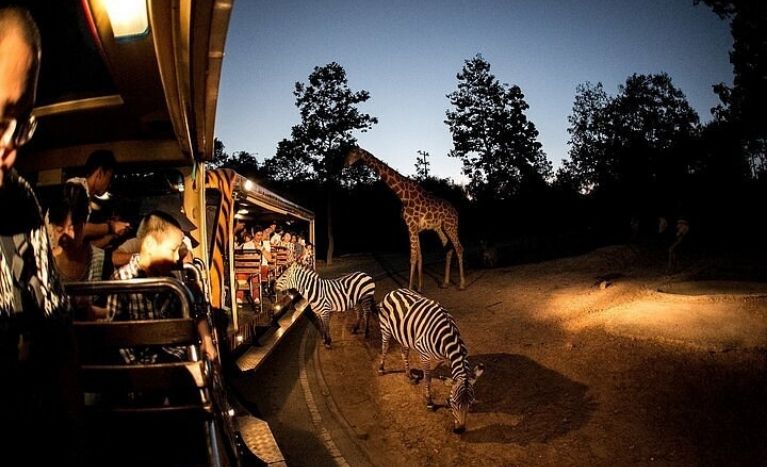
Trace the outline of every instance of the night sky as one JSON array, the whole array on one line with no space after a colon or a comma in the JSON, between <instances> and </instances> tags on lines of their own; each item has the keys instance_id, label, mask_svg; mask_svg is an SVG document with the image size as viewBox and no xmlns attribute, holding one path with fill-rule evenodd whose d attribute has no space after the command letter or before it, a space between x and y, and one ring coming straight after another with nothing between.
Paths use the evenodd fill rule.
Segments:
<instances>
[{"instance_id":1,"label":"night sky","mask_svg":"<svg viewBox=\"0 0 767 467\"><path fill-rule=\"evenodd\" d=\"M215 133L229 152L243 150L256 154L259 161L274 155L279 140L290 137L290 128L300 121L293 93L295 81L306 82L314 67L336 61L345 68L351 90L369 90L372 99L358 108L380 120L368 133L355 133L361 145L403 173L413 174L418 149L431 153L432 174L464 182L459 160L446 157L453 143L443 119L450 105L446 95L457 88L456 76L466 60L479 53L491 64L491 72L501 82L520 86L530 107L526 115L538 128L543 149L556 168L567 155L568 121L578 83L601 81L609 95L615 95L630 73L669 73L675 86L683 91L703 122L711 120L710 108L719 102L711 87L718 82L732 83L732 71L728 55L732 42L728 26L705 5L693 5L692 0L578 1L390 1L386 2L344 1L315 2L238 0L234 3L226 47Z\"/></svg>"}]
</instances>

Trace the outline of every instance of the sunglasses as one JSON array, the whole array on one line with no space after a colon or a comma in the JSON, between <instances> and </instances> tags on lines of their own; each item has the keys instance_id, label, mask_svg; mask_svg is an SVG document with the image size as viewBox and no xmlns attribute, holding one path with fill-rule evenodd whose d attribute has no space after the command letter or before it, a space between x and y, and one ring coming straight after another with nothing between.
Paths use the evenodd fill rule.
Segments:
<instances>
[{"instance_id":1,"label":"sunglasses","mask_svg":"<svg viewBox=\"0 0 767 467\"><path fill-rule=\"evenodd\" d=\"M6 148L13 147L17 148L22 146L28 142L32 137L37 127L37 119L31 114L26 121L15 118L8 118L0 119L0 148Z\"/></svg>"}]
</instances>

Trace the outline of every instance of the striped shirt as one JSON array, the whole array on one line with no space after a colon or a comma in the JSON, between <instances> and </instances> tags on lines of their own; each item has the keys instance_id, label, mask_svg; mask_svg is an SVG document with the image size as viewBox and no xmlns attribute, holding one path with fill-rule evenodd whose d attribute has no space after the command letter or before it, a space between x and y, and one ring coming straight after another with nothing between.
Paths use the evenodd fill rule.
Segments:
<instances>
[{"instance_id":1,"label":"striped shirt","mask_svg":"<svg viewBox=\"0 0 767 467\"><path fill-rule=\"evenodd\" d=\"M169 292L159 292L161 293L123 294L114 294L109 296L107 302L108 319L118 321L166 319L176 317L180 309L177 297ZM119 350L126 363L154 363L171 360L172 361L185 359L186 353L186 347L170 346L162 346L160 350L156 347L126 348ZM129 263L117 269L112 275L112 279L127 280L146 276L139 266L140 255L136 254L131 257Z\"/></svg>"},{"instance_id":2,"label":"striped shirt","mask_svg":"<svg viewBox=\"0 0 767 467\"><path fill-rule=\"evenodd\" d=\"M34 192L28 182L15 171L11 170L4 181L0 194L0 205L3 211L3 221L0 227L0 318L7 318L16 314L24 313L30 316L49 318L70 317L69 301L62 288L51 250L40 207Z\"/></svg>"}]
</instances>

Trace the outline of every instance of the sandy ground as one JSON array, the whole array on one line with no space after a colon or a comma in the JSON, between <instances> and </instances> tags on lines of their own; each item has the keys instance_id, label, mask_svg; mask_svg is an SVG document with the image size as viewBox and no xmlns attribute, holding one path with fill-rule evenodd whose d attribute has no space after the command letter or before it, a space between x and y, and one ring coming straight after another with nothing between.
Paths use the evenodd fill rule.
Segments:
<instances>
[{"instance_id":1,"label":"sandy ground","mask_svg":"<svg viewBox=\"0 0 767 467\"><path fill-rule=\"evenodd\" d=\"M467 290L437 288L442 262L428 265L423 294L441 302L456 318L473 362L484 362L486 371L476 386L478 401L470 414L465 435L452 434L449 409L426 410L422 397L422 386L406 383L398 346L393 346L387 359L388 375L376 376L381 337L374 320L368 340L350 333L354 313L337 314L333 321L333 350L317 349L330 393L361 447L379 465L767 465L767 288L765 284L710 280L695 282L690 271L670 276L662 274L662 264L629 247L607 247L582 256L514 267L467 270ZM333 277L345 271L363 270L377 278L377 298L404 282L404 258L359 256L337 259L333 266L318 269L322 277ZM450 386L435 379L436 402L446 400ZM401 274L387 276L380 262Z\"/></svg>"}]
</instances>

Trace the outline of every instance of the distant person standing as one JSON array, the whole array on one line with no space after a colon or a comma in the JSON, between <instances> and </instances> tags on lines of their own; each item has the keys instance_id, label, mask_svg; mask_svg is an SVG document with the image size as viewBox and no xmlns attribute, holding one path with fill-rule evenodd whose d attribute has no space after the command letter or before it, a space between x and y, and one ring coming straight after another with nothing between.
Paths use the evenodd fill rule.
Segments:
<instances>
[{"instance_id":1,"label":"distant person standing","mask_svg":"<svg viewBox=\"0 0 767 467\"><path fill-rule=\"evenodd\" d=\"M121 220L111 219L105 222L96 223L92 221L91 216L95 198L104 195L108 190L113 178L116 161L112 151L102 149L93 151L86 162L84 178L80 177L68 179L68 183L76 182L82 184L85 188L90 201L89 219L85 226L84 235L95 246L102 248L111 243L114 238L123 236L130 229L130 224Z\"/></svg>"},{"instance_id":2,"label":"distant person standing","mask_svg":"<svg viewBox=\"0 0 767 467\"><path fill-rule=\"evenodd\" d=\"M30 14L24 8L0 8L0 375L0 450L4 459L26 465L82 465L78 447L83 440L80 435L79 413L82 395L77 384L78 367L71 321L71 310L59 279L39 204L29 183L13 169L18 149L30 140L37 125L32 112L35 98L41 55L41 43L39 31Z\"/></svg>"}]
</instances>

